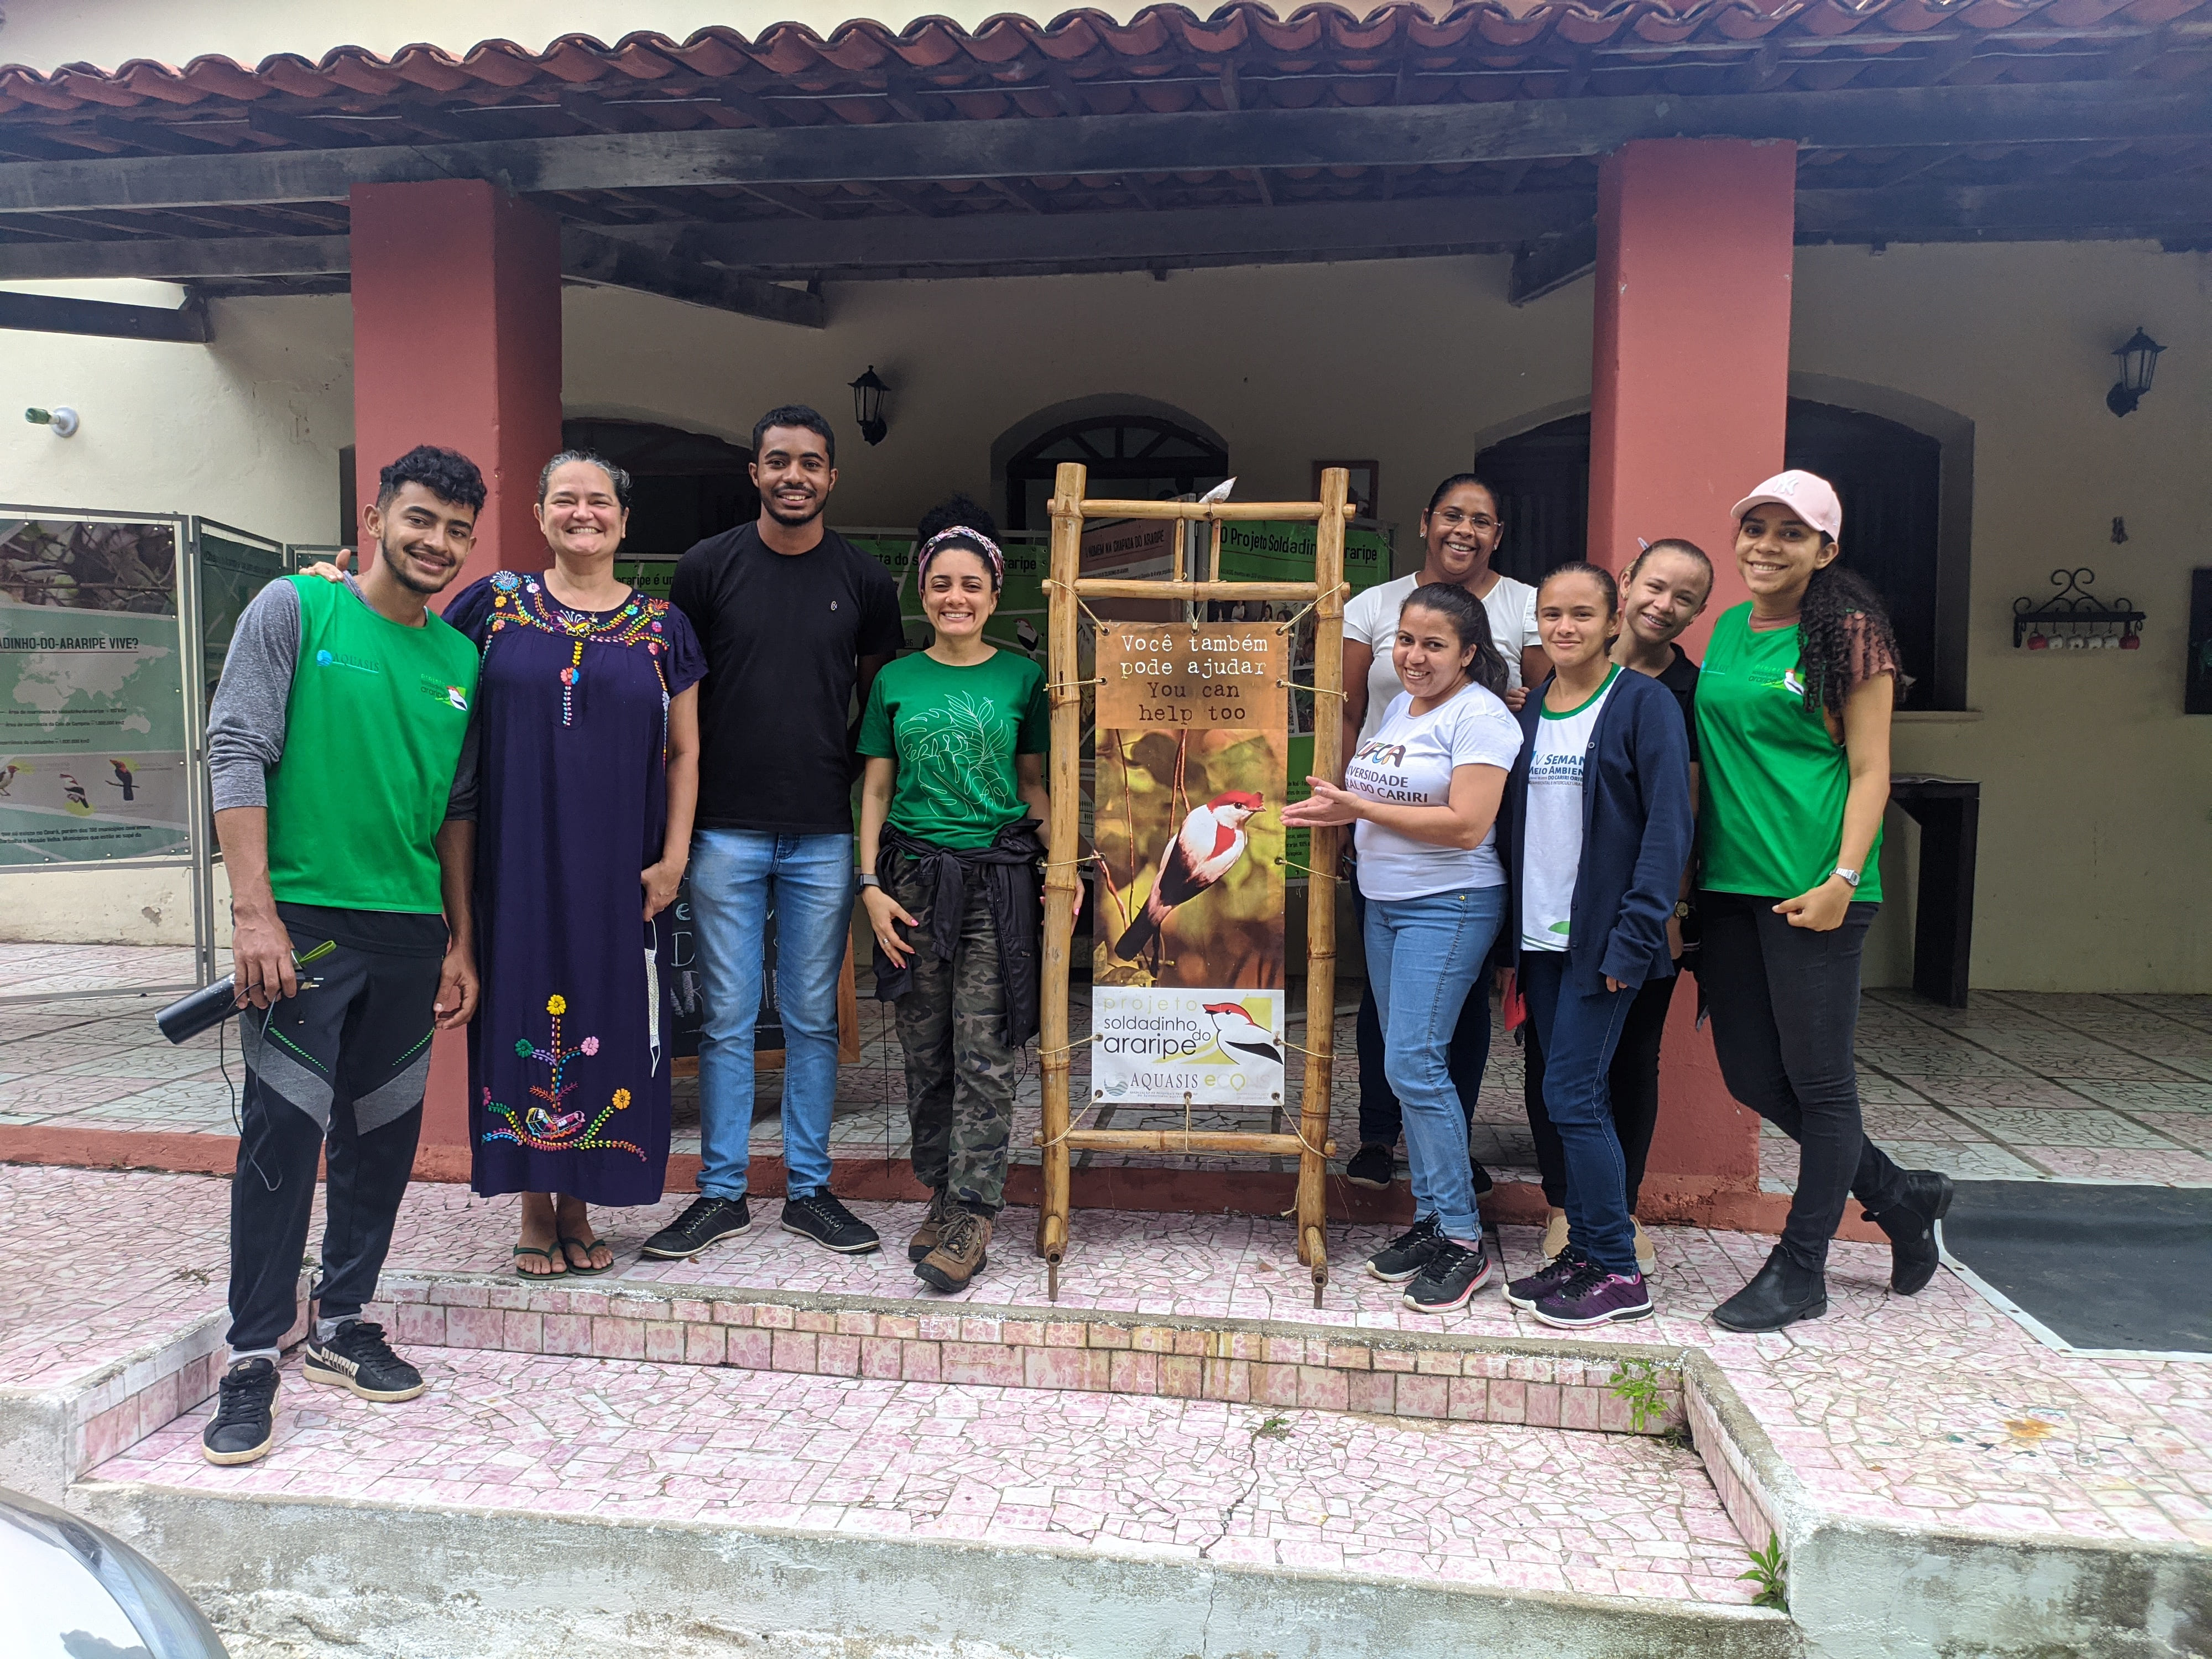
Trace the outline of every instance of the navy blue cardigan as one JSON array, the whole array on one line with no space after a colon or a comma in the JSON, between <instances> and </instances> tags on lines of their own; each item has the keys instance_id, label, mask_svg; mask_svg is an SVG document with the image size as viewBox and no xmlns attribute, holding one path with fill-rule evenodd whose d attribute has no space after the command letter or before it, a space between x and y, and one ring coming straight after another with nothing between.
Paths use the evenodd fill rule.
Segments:
<instances>
[{"instance_id":1,"label":"navy blue cardigan","mask_svg":"<svg viewBox=\"0 0 2212 1659\"><path fill-rule=\"evenodd\" d=\"M1588 984L1607 975L1632 987L1674 973L1666 933L1692 848L1694 827L1686 733L1675 696L1651 677L1624 667L1600 713L1586 757L1583 789L1583 847L1571 903L1568 973ZM1510 884L1510 901L1500 942L1518 960L1522 837L1530 769L1547 686L1532 690L1519 714L1525 738L1507 786L1498 822L1498 848Z\"/></svg>"}]
</instances>

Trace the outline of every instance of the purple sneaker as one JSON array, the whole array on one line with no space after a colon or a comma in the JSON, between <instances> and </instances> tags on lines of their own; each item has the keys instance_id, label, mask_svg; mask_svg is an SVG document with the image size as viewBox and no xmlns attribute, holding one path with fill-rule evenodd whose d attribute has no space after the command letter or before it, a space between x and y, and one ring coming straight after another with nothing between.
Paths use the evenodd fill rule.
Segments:
<instances>
[{"instance_id":1,"label":"purple sneaker","mask_svg":"<svg viewBox=\"0 0 2212 1659\"><path fill-rule=\"evenodd\" d=\"M1552 1295L1570 1280L1583 1265L1583 1259L1578 1249L1571 1243L1557 1257L1530 1275L1508 1282L1504 1294L1509 1304L1522 1310L1532 1310L1538 1302Z\"/></svg>"},{"instance_id":2,"label":"purple sneaker","mask_svg":"<svg viewBox=\"0 0 2212 1659\"><path fill-rule=\"evenodd\" d=\"M1650 1318L1655 1311L1642 1273L1619 1274L1586 1260L1577 1264L1575 1272L1548 1295L1535 1302L1531 1310L1537 1321L1555 1328L1578 1328L1611 1322Z\"/></svg>"}]
</instances>

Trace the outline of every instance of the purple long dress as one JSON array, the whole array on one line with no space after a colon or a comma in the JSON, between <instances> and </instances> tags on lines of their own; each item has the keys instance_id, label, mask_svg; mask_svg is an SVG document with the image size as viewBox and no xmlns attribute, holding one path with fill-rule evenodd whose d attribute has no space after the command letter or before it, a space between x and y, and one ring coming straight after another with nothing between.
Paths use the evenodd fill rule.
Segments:
<instances>
[{"instance_id":1,"label":"purple long dress","mask_svg":"<svg viewBox=\"0 0 2212 1659\"><path fill-rule=\"evenodd\" d=\"M611 611L575 613L557 603L537 575L501 571L465 589L443 615L477 642L483 659L477 695L479 793L475 902L482 999L469 1032L473 1189L487 1195L520 1191L564 1193L597 1205L642 1206L661 1197L670 1139L671 1000L669 913L646 923L639 872L659 860L665 825L665 738L668 702L704 675L703 654L685 617L665 601L636 593Z\"/></svg>"}]
</instances>

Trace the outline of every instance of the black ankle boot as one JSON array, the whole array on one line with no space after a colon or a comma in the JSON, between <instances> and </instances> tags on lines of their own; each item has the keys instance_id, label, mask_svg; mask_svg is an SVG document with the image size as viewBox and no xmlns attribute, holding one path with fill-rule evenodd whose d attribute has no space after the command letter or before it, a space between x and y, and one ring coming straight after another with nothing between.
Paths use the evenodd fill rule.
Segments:
<instances>
[{"instance_id":1,"label":"black ankle boot","mask_svg":"<svg viewBox=\"0 0 2212 1659\"><path fill-rule=\"evenodd\" d=\"M1934 1233L1935 1224L1945 1216L1954 1195L1954 1183L1948 1176L1932 1170L1905 1170L1899 1198L1885 1209L1864 1211L1864 1218L1875 1221L1890 1238L1893 1249L1892 1288L1898 1294L1914 1295L1930 1281L1940 1262L1940 1252Z\"/></svg>"},{"instance_id":2,"label":"black ankle boot","mask_svg":"<svg viewBox=\"0 0 2212 1659\"><path fill-rule=\"evenodd\" d=\"M1760 1271L1745 1287L1715 1310L1711 1316L1717 1324L1735 1331L1759 1332L1778 1329L1801 1320L1820 1317L1826 1310L1824 1272L1820 1269L1808 1269L1797 1264L1778 1245Z\"/></svg>"}]
</instances>

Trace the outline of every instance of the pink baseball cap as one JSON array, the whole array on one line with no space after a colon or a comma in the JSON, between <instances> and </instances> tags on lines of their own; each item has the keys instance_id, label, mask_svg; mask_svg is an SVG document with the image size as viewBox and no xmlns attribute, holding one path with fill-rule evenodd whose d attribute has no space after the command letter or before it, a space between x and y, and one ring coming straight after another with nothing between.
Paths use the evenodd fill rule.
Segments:
<instances>
[{"instance_id":1,"label":"pink baseball cap","mask_svg":"<svg viewBox=\"0 0 2212 1659\"><path fill-rule=\"evenodd\" d=\"M1840 539L1842 507L1832 486L1826 480L1805 471L1791 470L1769 478L1734 506L1730 517L1738 521L1754 506L1769 503L1787 508L1808 525L1833 539Z\"/></svg>"}]
</instances>

